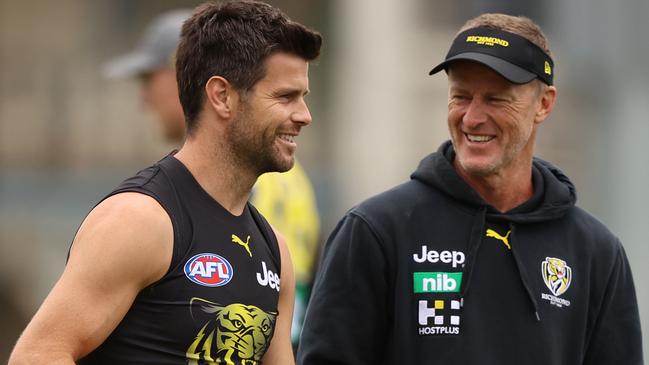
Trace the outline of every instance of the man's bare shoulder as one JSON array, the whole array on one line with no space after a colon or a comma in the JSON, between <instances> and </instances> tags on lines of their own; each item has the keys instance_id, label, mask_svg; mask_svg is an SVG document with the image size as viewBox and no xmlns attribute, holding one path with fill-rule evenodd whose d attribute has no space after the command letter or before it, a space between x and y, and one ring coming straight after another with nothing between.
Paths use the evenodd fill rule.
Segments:
<instances>
[{"instance_id":1,"label":"man's bare shoulder","mask_svg":"<svg viewBox=\"0 0 649 365\"><path fill-rule=\"evenodd\" d=\"M173 246L173 229L170 217L158 201L148 195L132 192L126 192L111 196L100 203L90 212L80 227L74 240L70 254L69 265L75 265L78 259L97 258L103 257L111 265L122 269L128 272L131 267L138 268L139 275L134 276L141 280L143 287L161 278L167 270L170 262Z\"/></svg>"},{"instance_id":2,"label":"man's bare shoulder","mask_svg":"<svg viewBox=\"0 0 649 365\"><path fill-rule=\"evenodd\" d=\"M74 240L64 272L22 335L15 348L11 363L69 363L84 356L101 344L116 327L128 311L139 292L147 286L163 277L170 264L173 248L173 230L171 220L163 208L154 198L138 193L122 193L106 199L93 209L82 224Z\"/></svg>"}]
</instances>

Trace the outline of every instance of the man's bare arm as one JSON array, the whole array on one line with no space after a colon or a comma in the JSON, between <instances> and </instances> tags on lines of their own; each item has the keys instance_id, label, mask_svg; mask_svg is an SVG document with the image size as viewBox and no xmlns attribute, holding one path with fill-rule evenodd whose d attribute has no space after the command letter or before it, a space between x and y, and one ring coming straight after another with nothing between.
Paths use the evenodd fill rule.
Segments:
<instances>
[{"instance_id":1,"label":"man's bare arm","mask_svg":"<svg viewBox=\"0 0 649 365\"><path fill-rule=\"evenodd\" d=\"M117 326L128 310L139 291L162 277L170 266L173 244L173 230L170 218L157 201L145 195L136 193L121 193L106 199L91 212L81 226L75 238L64 272L19 339L9 360L9 365L32 364L72 364L99 346Z\"/></svg>"},{"instance_id":2,"label":"man's bare arm","mask_svg":"<svg viewBox=\"0 0 649 365\"><path fill-rule=\"evenodd\" d=\"M295 281L292 262L286 243L285 239L279 232L275 231L278 240L281 257L281 279L279 300L278 307L279 312L273 337L269 348L263 359L263 364L276 365L292 365L296 363L293 354L291 340L291 328L295 295Z\"/></svg>"}]
</instances>

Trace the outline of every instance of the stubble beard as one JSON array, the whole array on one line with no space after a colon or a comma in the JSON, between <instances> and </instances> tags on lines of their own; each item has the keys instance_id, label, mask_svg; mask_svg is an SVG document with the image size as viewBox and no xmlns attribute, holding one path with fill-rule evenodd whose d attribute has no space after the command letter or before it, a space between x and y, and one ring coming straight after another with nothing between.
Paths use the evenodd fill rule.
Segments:
<instances>
[{"instance_id":1,"label":"stubble beard","mask_svg":"<svg viewBox=\"0 0 649 365\"><path fill-rule=\"evenodd\" d=\"M471 164L466 161L456 152L456 159L460 166L467 174L484 177L491 176L497 174L506 167L511 165L521 154L525 147L528 141L525 141L517 135L517 141L510 145L505 147L502 154L485 165L481 164Z\"/></svg>"},{"instance_id":2,"label":"stubble beard","mask_svg":"<svg viewBox=\"0 0 649 365\"><path fill-rule=\"evenodd\" d=\"M240 107L238 115L231 123L226 132L226 139L230 147L232 160L237 168L248 169L253 172L258 176L267 172L285 172L291 169L294 163L294 159L292 156L288 159L284 158L275 143L276 137L274 131L265 129L260 130L255 128L256 121L254 121L245 104Z\"/></svg>"}]
</instances>

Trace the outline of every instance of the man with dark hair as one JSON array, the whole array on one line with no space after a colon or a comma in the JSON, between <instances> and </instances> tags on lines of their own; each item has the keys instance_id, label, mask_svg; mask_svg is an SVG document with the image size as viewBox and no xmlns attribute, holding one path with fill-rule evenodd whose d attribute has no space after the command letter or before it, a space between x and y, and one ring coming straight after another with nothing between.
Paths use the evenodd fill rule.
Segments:
<instances>
[{"instance_id":1,"label":"man with dark hair","mask_svg":"<svg viewBox=\"0 0 649 365\"><path fill-rule=\"evenodd\" d=\"M448 124L451 138L434 153L423 159L410 181L366 201L349 211L329 237L306 317L298 355L298 364L590 364L642 364L642 346L637 302L629 264L619 239L595 218L577 206L574 184L556 167L533 156L537 128L551 113L555 103L554 66L544 34L529 18L487 13L466 23L453 42L445 60L431 70L431 75L445 69L449 79Z\"/></svg>"},{"instance_id":2,"label":"man with dark hair","mask_svg":"<svg viewBox=\"0 0 649 365\"><path fill-rule=\"evenodd\" d=\"M296 158L292 168L284 173L267 173L260 176L254 186L249 200L262 214L270 224L284 235L292 259L296 285L294 313L291 334L293 346L297 347L303 318L313 278L314 265L319 251L319 238L320 221L314 189L306 172ZM167 141L181 145L185 137L185 120L178 93L174 60L183 22L192 14L190 9L174 9L163 13L155 17L146 28L134 49L107 62L103 68L104 75L110 78L125 77L137 78L140 88L141 100L146 109L153 114L161 132Z\"/></svg>"},{"instance_id":3,"label":"man with dark hair","mask_svg":"<svg viewBox=\"0 0 649 365\"><path fill-rule=\"evenodd\" d=\"M65 271L17 343L9 364L109 364L163 363L293 364L290 336L294 283L290 259L283 239L246 200L258 176L266 171L286 171L292 167L296 145L294 139L312 120L304 99L308 89L308 62L320 55L321 35L289 19L270 5L252 1L234 1L201 5L184 24L177 59L179 92L190 131L181 149L125 181L90 212L75 235Z\"/></svg>"}]
</instances>

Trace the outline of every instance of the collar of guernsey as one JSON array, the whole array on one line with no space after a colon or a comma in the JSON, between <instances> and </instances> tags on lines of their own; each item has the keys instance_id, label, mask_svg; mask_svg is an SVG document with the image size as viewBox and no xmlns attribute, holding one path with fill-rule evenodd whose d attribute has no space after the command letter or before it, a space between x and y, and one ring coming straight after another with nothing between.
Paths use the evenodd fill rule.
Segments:
<instances>
[{"instance_id":1,"label":"collar of guernsey","mask_svg":"<svg viewBox=\"0 0 649 365\"><path fill-rule=\"evenodd\" d=\"M524 37L509 32L488 28L478 27L464 31L456 36L446 56L445 60L433 68L428 75L432 75L442 70L447 70L451 63L457 60L468 60L480 63L492 69L511 82L517 84L525 84L537 78L549 85L553 85L554 62L542 49Z\"/></svg>"}]
</instances>

